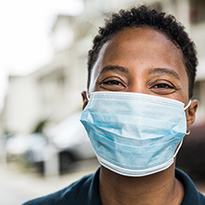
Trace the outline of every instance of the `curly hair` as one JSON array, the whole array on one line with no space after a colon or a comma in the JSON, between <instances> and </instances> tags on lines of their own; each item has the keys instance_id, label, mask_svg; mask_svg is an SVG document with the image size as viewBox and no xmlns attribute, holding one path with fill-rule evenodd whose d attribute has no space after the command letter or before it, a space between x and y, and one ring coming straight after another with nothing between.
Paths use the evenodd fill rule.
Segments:
<instances>
[{"instance_id":1,"label":"curly hair","mask_svg":"<svg viewBox=\"0 0 205 205\"><path fill-rule=\"evenodd\" d=\"M96 61L98 57L100 51L102 47L107 41L111 39L113 35L125 28L140 27L149 27L159 31L166 35L177 47L181 49L183 56L183 62L185 66L189 81L189 98L192 98L196 72L196 68L198 64L197 54L196 50L195 45L186 32L184 26L176 20L174 16L170 15L167 15L163 12L159 12L152 8L145 5L142 5L138 7L134 7L129 10L120 10L119 13L113 13L111 17L105 21L105 26L100 28L98 34L93 41L93 45L92 49L88 52L88 77L87 88L89 89L92 68Z\"/></svg>"}]
</instances>

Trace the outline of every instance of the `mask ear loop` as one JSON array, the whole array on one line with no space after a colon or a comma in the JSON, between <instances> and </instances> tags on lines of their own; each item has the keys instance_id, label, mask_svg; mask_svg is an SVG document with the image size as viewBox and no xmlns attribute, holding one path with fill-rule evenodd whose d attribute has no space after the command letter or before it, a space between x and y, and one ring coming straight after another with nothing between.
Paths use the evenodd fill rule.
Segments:
<instances>
[{"instance_id":1,"label":"mask ear loop","mask_svg":"<svg viewBox=\"0 0 205 205\"><path fill-rule=\"evenodd\" d=\"M90 101L90 97L88 95L88 91L86 91L86 96L88 101Z\"/></svg>"},{"instance_id":2,"label":"mask ear loop","mask_svg":"<svg viewBox=\"0 0 205 205\"><path fill-rule=\"evenodd\" d=\"M181 148L183 142L183 138L180 142L180 143L174 154L174 159L178 153L180 148Z\"/></svg>"},{"instance_id":3,"label":"mask ear loop","mask_svg":"<svg viewBox=\"0 0 205 205\"><path fill-rule=\"evenodd\" d=\"M188 105L184 107L184 111L188 109L192 101L193 100L189 100L188 104L186 104Z\"/></svg>"},{"instance_id":4,"label":"mask ear loop","mask_svg":"<svg viewBox=\"0 0 205 205\"><path fill-rule=\"evenodd\" d=\"M190 99L189 102L185 108L184 106L184 111L188 109L192 101ZM190 130L188 130L186 134L186 136L190 134Z\"/></svg>"},{"instance_id":5,"label":"mask ear loop","mask_svg":"<svg viewBox=\"0 0 205 205\"><path fill-rule=\"evenodd\" d=\"M176 157L177 153L178 153L180 148L181 148L183 142L183 138L180 142L180 143L174 154L174 159ZM191 101L190 99L189 102L185 108L184 106L184 112L187 108L188 110L189 105L190 107ZM190 131L189 131L185 134L188 135L190 134Z\"/></svg>"}]
</instances>

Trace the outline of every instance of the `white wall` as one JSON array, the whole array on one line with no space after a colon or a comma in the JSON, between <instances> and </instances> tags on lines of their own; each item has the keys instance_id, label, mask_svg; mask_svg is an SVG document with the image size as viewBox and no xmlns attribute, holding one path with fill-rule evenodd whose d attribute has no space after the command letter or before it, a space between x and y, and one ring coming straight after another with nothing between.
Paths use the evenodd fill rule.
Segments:
<instances>
[{"instance_id":1,"label":"white wall","mask_svg":"<svg viewBox=\"0 0 205 205\"><path fill-rule=\"evenodd\" d=\"M36 122L36 120L39 116L39 103L38 98L36 94L36 90L35 83L32 78L26 77L13 77L10 81L6 104L5 116L6 124L6 128L8 131L20 133L29 133L32 128L33 130L33 127Z\"/></svg>"}]
</instances>

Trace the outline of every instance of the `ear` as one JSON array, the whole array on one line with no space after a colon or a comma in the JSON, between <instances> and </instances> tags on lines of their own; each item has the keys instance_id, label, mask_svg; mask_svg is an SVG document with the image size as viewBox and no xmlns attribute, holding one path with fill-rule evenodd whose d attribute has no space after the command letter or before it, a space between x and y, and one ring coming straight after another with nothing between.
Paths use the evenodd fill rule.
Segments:
<instances>
[{"instance_id":1,"label":"ear","mask_svg":"<svg viewBox=\"0 0 205 205\"><path fill-rule=\"evenodd\" d=\"M88 102L88 99L86 93L86 91L82 91L81 93L83 101L82 111L83 110L85 110L83 109L87 106Z\"/></svg>"},{"instance_id":2,"label":"ear","mask_svg":"<svg viewBox=\"0 0 205 205\"><path fill-rule=\"evenodd\" d=\"M192 100L192 101L188 109L187 110L187 130L189 130L189 127L192 126L190 125L194 123L196 115L196 113L198 106L198 101L196 100Z\"/></svg>"}]
</instances>

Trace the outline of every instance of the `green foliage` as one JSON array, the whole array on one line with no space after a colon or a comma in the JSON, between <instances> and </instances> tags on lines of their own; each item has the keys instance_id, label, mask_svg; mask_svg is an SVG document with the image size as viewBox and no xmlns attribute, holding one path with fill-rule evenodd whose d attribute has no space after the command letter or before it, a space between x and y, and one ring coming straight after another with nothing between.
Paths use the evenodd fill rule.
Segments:
<instances>
[{"instance_id":1,"label":"green foliage","mask_svg":"<svg viewBox=\"0 0 205 205\"><path fill-rule=\"evenodd\" d=\"M38 122L37 123L34 127L33 131L31 132L34 133L43 133L43 130L47 122L46 118L45 120L42 120Z\"/></svg>"}]
</instances>

